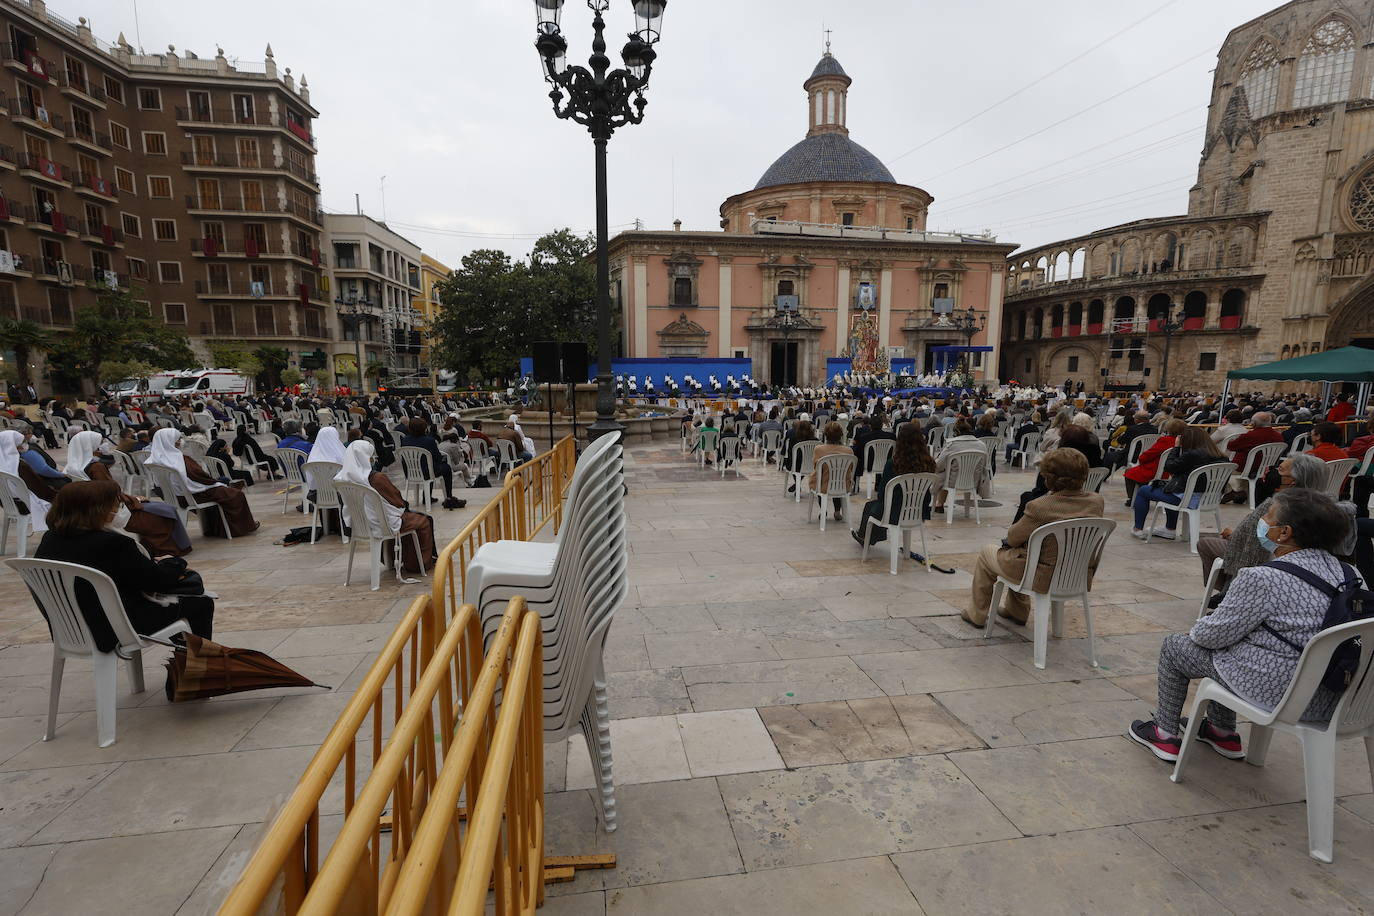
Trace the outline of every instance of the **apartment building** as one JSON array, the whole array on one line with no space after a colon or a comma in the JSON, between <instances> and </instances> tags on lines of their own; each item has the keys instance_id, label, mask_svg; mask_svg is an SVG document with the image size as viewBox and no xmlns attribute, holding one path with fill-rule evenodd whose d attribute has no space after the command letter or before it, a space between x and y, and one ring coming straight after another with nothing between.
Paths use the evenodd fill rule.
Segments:
<instances>
[{"instance_id":1,"label":"apartment building","mask_svg":"<svg viewBox=\"0 0 1374 916\"><path fill-rule=\"evenodd\" d=\"M340 380L357 379L357 351L361 349L365 372L375 363L375 382L368 381L367 391L378 385L390 388L424 387L432 384L428 366L420 360L423 350L422 321L413 301L422 294L421 248L382 223L364 214L325 214L323 223L333 278L333 288L341 313L341 338L335 349L334 370Z\"/></svg>"},{"instance_id":2,"label":"apartment building","mask_svg":"<svg viewBox=\"0 0 1374 916\"><path fill-rule=\"evenodd\" d=\"M429 255L421 253L421 291L412 301L412 306L416 310L418 325L421 332L421 342L420 365L429 367L429 374L433 384L437 386L438 382L434 362L431 356L434 334L434 324L441 306L436 284L448 278L453 270Z\"/></svg>"},{"instance_id":3,"label":"apartment building","mask_svg":"<svg viewBox=\"0 0 1374 916\"><path fill-rule=\"evenodd\" d=\"M76 310L93 305L102 286L128 289L168 324L183 328L205 357L209 340L231 340L286 347L297 365L303 355L318 358L335 338L333 298L329 291L312 126L316 116L303 75L298 84L287 67L280 75L269 45L262 64L231 63L221 48L205 59L189 51L140 54L121 35L113 46L94 37L85 19L73 23L48 10L43 0L0 0L0 107L8 117L0 121L0 316L29 318L56 329L71 325Z\"/></svg>"}]
</instances>

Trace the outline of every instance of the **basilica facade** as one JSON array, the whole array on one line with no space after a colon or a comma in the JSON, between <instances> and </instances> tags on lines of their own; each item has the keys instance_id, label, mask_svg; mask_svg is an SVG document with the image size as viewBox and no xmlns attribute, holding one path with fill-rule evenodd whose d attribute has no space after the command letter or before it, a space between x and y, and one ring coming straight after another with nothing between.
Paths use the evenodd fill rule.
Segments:
<instances>
[{"instance_id":1,"label":"basilica facade","mask_svg":"<svg viewBox=\"0 0 1374 916\"><path fill-rule=\"evenodd\" d=\"M836 58L827 51L804 84L807 135L770 166L752 189L729 197L721 206L721 231L628 231L611 239L612 288L621 321L623 354L633 358L750 358L758 381L809 385L824 382L828 357L851 357L862 364L912 358L918 372L933 368L932 347L951 345L988 346L993 350L976 354L972 367L974 377L993 378L998 361L998 336L983 329L1001 326L1006 258L1015 247L990 237L926 232L926 216L933 197L921 188L899 183L879 159L850 138L847 123L847 96L852 82ZM971 323L971 335L957 328Z\"/></svg>"},{"instance_id":2,"label":"basilica facade","mask_svg":"<svg viewBox=\"0 0 1374 916\"><path fill-rule=\"evenodd\" d=\"M1295 0L1233 30L1218 54L1202 155L1186 215L1133 222L1017 253L1010 258L1000 365L1002 376L1027 382L1137 385L1178 390L1220 390L1227 370L1353 344L1374 347L1374 95L1374 1Z\"/></svg>"}]
</instances>

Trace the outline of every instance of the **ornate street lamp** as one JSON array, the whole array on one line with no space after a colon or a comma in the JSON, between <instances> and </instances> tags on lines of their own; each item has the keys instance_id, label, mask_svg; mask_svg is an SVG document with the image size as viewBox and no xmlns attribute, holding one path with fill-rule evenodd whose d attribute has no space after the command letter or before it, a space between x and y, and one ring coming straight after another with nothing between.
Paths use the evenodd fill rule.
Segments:
<instances>
[{"instance_id":1,"label":"ornate street lamp","mask_svg":"<svg viewBox=\"0 0 1374 916\"><path fill-rule=\"evenodd\" d=\"M782 385L785 387L795 383L795 376L788 371L792 366L790 358L790 336L794 329L801 326L796 309L779 306L777 310L775 321L775 326L781 329L784 339Z\"/></svg>"},{"instance_id":2,"label":"ornate street lamp","mask_svg":"<svg viewBox=\"0 0 1374 916\"><path fill-rule=\"evenodd\" d=\"M623 429L615 419L615 399L611 369L611 327L608 247L607 144L617 127L641 123L647 101L642 94L648 85L667 0L632 0L636 25L621 53L625 68L612 70L604 34L606 25L603 17L611 0L586 0L594 15L592 51L588 68L567 63L567 42L559 29L564 0L535 0L538 36L535 45L542 59L555 115L586 126L594 141L596 185L598 360L597 420L588 430L592 439L609 432L618 433Z\"/></svg>"},{"instance_id":3,"label":"ornate street lamp","mask_svg":"<svg viewBox=\"0 0 1374 916\"><path fill-rule=\"evenodd\" d=\"M1174 320L1173 313L1175 305L1171 300L1165 307L1160 327L1165 336L1165 342L1160 383L1161 392L1168 392L1168 376L1172 336L1183 328L1183 323Z\"/></svg>"},{"instance_id":4,"label":"ornate street lamp","mask_svg":"<svg viewBox=\"0 0 1374 916\"><path fill-rule=\"evenodd\" d=\"M963 359L967 376L972 380L971 363L969 356L972 338L987 327L987 315L977 313L971 306L964 314L954 319L954 328L965 337L965 341Z\"/></svg>"}]
</instances>

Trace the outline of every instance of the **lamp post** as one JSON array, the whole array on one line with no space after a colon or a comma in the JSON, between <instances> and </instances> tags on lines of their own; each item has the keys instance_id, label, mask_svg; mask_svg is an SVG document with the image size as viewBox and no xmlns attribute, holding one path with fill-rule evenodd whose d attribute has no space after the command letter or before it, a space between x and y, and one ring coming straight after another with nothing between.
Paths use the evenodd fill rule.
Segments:
<instances>
[{"instance_id":1,"label":"lamp post","mask_svg":"<svg viewBox=\"0 0 1374 916\"><path fill-rule=\"evenodd\" d=\"M1182 323L1174 321L1173 314L1174 304L1171 300L1165 307L1161 328L1165 336L1165 343L1160 384L1161 391L1168 391L1168 376L1172 335L1182 329Z\"/></svg>"},{"instance_id":2,"label":"lamp post","mask_svg":"<svg viewBox=\"0 0 1374 916\"><path fill-rule=\"evenodd\" d=\"M971 306L964 314L954 319L955 329L964 336L965 341L963 358L966 366L966 374L972 380L972 371L967 371L970 364L968 357L973 336L986 328L987 314L978 314Z\"/></svg>"},{"instance_id":3,"label":"lamp post","mask_svg":"<svg viewBox=\"0 0 1374 916\"><path fill-rule=\"evenodd\" d=\"M643 93L648 84L667 0L632 0L636 25L621 53L625 68L611 71L604 33L606 26L603 16L611 0L586 0L594 15L592 51L588 68L567 63L567 43L559 27L564 0L535 0L538 36L535 45L543 61L546 81L553 86L549 93L556 116L586 126L595 143L597 308L598 328L597 419L588 432L592 440L606 433L620 433L623 428L615 419L615 400L611 370L611 327L608 246L607 143L616 129L624 125L641 123L646 102Z\"/></svg>"},{"instance_id":4,"label":"lamp post","mask_svg":"<svg viewBox=\"0 0 1374 916\"><path fill-rule=\"evenodd\" d=\"M339 316L354 334L356 369L358 377L360 394L366 395L366 385L362 362L361 329L363 322L373 318L368 301L360 298L358 291L354 288L350 290L345 299L338 300L336 304L347 307L338 309Z\"/></svg>"}]
</instances>

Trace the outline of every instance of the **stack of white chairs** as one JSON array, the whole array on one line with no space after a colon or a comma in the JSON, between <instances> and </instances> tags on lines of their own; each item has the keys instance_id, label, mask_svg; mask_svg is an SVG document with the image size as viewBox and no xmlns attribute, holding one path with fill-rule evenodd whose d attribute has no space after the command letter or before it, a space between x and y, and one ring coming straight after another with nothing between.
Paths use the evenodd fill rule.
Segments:
<instances>
[{"instance_id":1,"label":"stack of white chairs","mask_svg":"<svg viewBox=\"0 0 1374 916\"><path fill-rule=\"evenodd\" d=\"M479 547L468 567L464 600L478 608L486 641L495 634L509 598L520 595L542 618L544 664L544 726L546 743L560 742L579 727L585 738L600 792L605 829L610 833L617 827L603 652L605 639L614 614L627 592L627 558L622 471L622 448L613 436L596 439L579 460L564 508L564 523L553 542L496 541Z\"/></svg>"}]
</instances>

